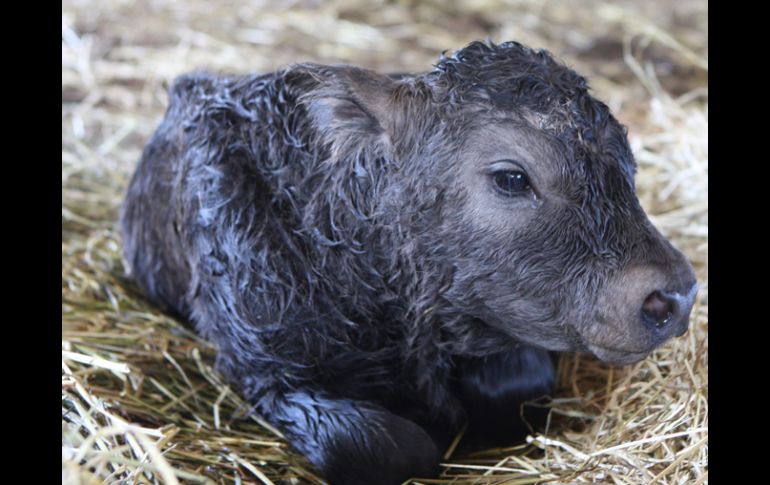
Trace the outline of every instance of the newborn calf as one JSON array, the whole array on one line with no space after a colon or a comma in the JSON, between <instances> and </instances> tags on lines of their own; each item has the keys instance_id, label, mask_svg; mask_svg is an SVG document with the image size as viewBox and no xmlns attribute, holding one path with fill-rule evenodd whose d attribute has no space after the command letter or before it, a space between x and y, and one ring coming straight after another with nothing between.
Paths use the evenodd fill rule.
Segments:
<instances>
[{"instance_id":1,"label":"newborn calf","mask_svg":"<svg viewBox=\"0 0 770 485\"><path fill-rule=\"evenodd\" d=\"M144 152L128 191L122 217L126 267L154 303L187 319L218 348L217 367L242 395L334 484L396 484L409 477L435 474L440 454L459 428L468 420L478 436L511 439L525 428L519 418L519 404L550 392L555 377L549 351L587 351L605 361L624 364L639 361L668 338L685 333L697 286L689 262L650 224L634 192L635 163L624 130L603 104L589 94L585 79L544 53L510 42L499 45L476 42L441 60L428 74L389 76L356 67L299 64L271 74L228 77L200 74L181 77L171 89L169 110Z\"/></svg>"}]
</instances>

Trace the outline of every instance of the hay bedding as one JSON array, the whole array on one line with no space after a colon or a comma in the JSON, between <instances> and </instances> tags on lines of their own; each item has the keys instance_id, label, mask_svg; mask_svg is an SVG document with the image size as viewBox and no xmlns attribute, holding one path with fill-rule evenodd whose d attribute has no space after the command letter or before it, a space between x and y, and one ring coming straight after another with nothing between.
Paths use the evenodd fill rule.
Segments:
<instances>
[{"instance_id":1,"label":"hay bedding","mask_svg":"<svg viewBox=\"0 0 770 485\"><path fill-rule=\"evenodd\" d=\"M212 370L214 349L179 323L144 303L134 285L122 279L119 237L115 229L118 205L143 145L159 121L166 103L165 90L173 76L197 68L234 72L267 71L295 61L345 62L388 71L426 70L441 50L457 48L475 38L512 39L549 49L590 78L595 91L630 129L632 145L640 165L638 183L642 201L655 223L693 262L702 286L687 336L669 343L638 365L615 369L586 356L569 355L562 359L549 429L522 446L484 451L468 456L447 453L443 477L418 483L534 483L707 484L708 301L707 136L707 2L584 2L578 7L553 3L484 1L359 3L338 1L259 3L187 1L66 1L62 18L62 483L321 483L307 462L287 447L280 434L249 413L249 408Z\"/></svg>"}]
</instances>

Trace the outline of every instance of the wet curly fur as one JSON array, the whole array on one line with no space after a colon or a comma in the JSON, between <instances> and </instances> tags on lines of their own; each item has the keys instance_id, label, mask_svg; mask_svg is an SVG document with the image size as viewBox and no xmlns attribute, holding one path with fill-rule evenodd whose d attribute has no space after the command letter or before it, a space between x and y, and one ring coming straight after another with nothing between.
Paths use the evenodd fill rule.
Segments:
<instances>
[{"instance_id":1,"label":"wet curly fur","mask_svg":"<svg viewBox=\"0 0 770 485\"><path fill-rule=\"evenodd\" d=\"M606 106L589 95L585 80L544 53L512 42L497 45L477 42L440 61L429 74L388 77L348 66L297 65L266 75L219 77L203 73L184 76L173 84L167 114L145 151L130 186L122 217L126 266L154 303L193 322L200 333L218 346L217 366L264 418L280 429L295 448L306 455L332 483L398 483L409 477L435 474L440 453L465 421L471 421L471 436L509 441L527 431L518 414L521 403L550 392L555 375L549 350L585 350L576 331L563 324L548 327L537 324L591 311L599 287L633 259L649 261L676 257L649 226L633 192L634 165L623 127L614 120ZM456 155L479 117L509 115L556 140L581 184L564 188L574 208L560 218L580 218L572 233L563 234L539 223L519 238L491 229L471 230L465 205L470 195L457 187ZM518 322L517 339L497 322L496 304L485 293L492 291L526 303L505 319ZM510 244L513 262L499 249ZM593 155L601 144L602 161ZM548 301L530 296L552 294ZM632 241L622 234L642 234Z\"/></svg>"}]
</instances>

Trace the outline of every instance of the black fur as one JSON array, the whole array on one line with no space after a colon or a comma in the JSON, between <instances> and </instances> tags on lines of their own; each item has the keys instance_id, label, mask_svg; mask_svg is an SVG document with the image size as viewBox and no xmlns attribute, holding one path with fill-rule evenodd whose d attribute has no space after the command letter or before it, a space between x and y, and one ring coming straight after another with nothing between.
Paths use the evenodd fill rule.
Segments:
<instances>
[{"instance_id":1,"label":"black fur","mask_svg":"<svg viewBox=\"0 0 770 485\"><path fill-rule=\"evenodd\" d=\"M555 372L554 365L556 358L544 350L524 345L513 350L488 356L464 359L459 362L457 367L458 393L470 420L467 434L464 440L472 446L501 446L522 440L526 435L543 426L547 418L546 408L527 402L550 394L555 384Z\"/></svg>"},{"instance_id":2,"label":"black fur","mask_svg":"<svg viewBox=\"0 0 770 485\"><path fill-rule=\"evenodd\" d=\"M385 76L348 66L298 65L266 75L219 77L202 73L182 77L172 86L167 114L146 149L129 188L122 216L126 266L153 302L192 321L200 333L218 346L217 366L267 420L282 430L294 447L307 456L332 483L397 483L411 476L435 474L440 453L468 418L480 439L507 440L527 432L519 417L521 403L550 392L554 369L546 351L591 351L608 360L637 361L674 332L643 327L638 314L644 296L656 288L683 288L694 281L686 260L649 223L634 194L634 163L623 128L587 90L585 80L541 51L535 52L516 43L473 43L422 75ZM536 189L529 198L504 199L488 190L488 165L497 155L526 163Z\"/></svg>"}]
</instances>

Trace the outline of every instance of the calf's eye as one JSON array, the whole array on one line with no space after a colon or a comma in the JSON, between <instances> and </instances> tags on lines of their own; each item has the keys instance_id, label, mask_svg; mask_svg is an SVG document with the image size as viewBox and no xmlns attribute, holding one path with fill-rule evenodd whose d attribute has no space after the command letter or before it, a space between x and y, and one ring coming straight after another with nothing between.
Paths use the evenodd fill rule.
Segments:
<instances>
[{"instance_id":1,"label":"calf's eye","mask_svg":"<svg viewBox=\"0 0 770 485\"><path fill-rule=\"evenodd\" d=\"M532 189L527 175L520 171L508 170L495 172L493 175L493 181L496 187L503 195L512 196L520 195L528 192Z\"/></svg>"}]
</instances>

